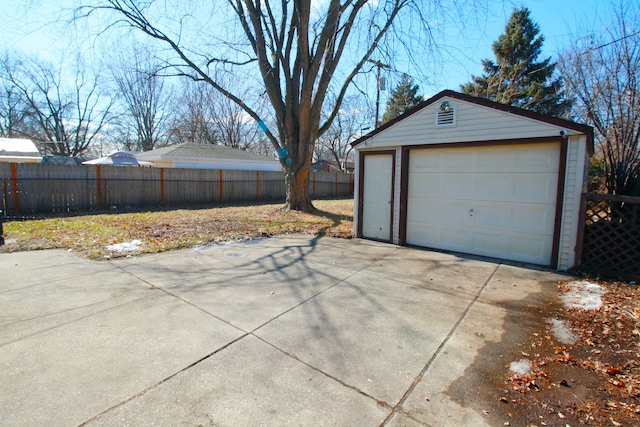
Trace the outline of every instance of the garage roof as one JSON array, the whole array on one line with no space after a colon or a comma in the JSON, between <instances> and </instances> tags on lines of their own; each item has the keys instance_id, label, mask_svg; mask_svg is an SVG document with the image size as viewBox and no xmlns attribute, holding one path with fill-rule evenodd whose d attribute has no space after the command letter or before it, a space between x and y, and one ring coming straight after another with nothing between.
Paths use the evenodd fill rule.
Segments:
<instances>
[{"instance_id":1,"label":"garage roof","mask_svg":"<svg viewBox=\"0 0 640 427\"><path fill-rule=\"evenodd\" d=\"M561 127L579 132L587 136L588 143L587 143L590 154L593 154L593 128L587 125L567 120L541 114L531 111L492 101L487 99L464 94L450 90L444 90L414 107L403 114L397 117L356 140L351 145L354 147L410 116L436 103L444 97L448 97L505 112L519 116Z\"/></svg>"}]
</instances>

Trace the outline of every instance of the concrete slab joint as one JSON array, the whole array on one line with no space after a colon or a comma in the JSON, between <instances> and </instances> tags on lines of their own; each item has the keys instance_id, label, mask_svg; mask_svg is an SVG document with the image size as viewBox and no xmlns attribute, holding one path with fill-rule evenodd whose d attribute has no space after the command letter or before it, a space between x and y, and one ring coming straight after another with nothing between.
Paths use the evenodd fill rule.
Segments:
<instances>
[{"instance_id":1,"label":"concrete slab joint","mask_svg":"<svg viewBox=\"0 0 640 427\"><path fill-rule=\"evenodd\" d=\"M11 277L0 284L0 374L0 425L182 425L486 425L489 421L456 395L456 380L472 377L479 353L489 342L499 342L508 325L504 301L521 300L559 276L540 270L362 240L344 240L296 235L231 246L210 247L91 263L65 250L0 254L0 277Z\"/></svg>"}]
</instances>

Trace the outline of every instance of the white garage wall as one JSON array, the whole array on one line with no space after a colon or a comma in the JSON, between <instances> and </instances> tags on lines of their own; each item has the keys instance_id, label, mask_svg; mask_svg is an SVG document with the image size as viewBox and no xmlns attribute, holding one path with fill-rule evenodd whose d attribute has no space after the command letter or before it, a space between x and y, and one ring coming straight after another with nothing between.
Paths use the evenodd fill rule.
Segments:
<instances>
[{"instance_id":1,"label":"white garage wall","mask_svg":"<svg viewBox=\"0 0 640 427\"><path fill-rule=\"evenodd\" d=\"M562 129L559 125L548 123L453 97L446 96L370 137L366 144L361 143L356 147L356 151L396 150L396 169L394 187L395 196L394 204L393 243L399 243L402 146L494 141L508 141L559 136ZM587 136L570 128L567 150L564 193L558 254L558 268L563 270L572 267L575 263L575 248L577 240L578 217L581 193L584 189L585 175L585 164L589 157L587 150ZM456 111L456 123L452 126L436 126L436 115L439 105L446 100ZM356 173L355 189L359 188L360 184ZM354 218L354 228L358 227L356 214ZM359 192L356 191L356 205Z\"/></svg>"},{"instance_id":2,"label":"white garage wall","mask_svg":"<svg viewBox=\"0 0 640 427\"><path fill-rule=\"evenodd\" d=\"M401 159L402 155L400 147L397 147L395 161L396 159L395 170L394 195L395 195L393 203L394 218L393 220L392 241L395 245L399 243L400 214L400 203L401 181Z\"/></svg>"},{"instance_id":3,"label":"white garage wall","mask_svg":"<svg viewBox=\"0 0 640 427\"><path fill-rule=\"evenodd\" d=\"M540 122L535 120L494 109L480 106L445 97L434 105L427 107L404 119L396 125L384 130L371 138L371 144L367 149L395 147L401 145L439 144L457 142L467 142L512 139L521 139L554 136L559 136L560 127ZM456 125L437 127L435 121L438 105L443 101L448 101L456 110Z\"/></svg>"},{"instance_id":4,"label":"white garage wall","mask_svg":"<svg viewBox=\"0 0 640 427\"><path fill-rule=\"evenodd\" d=\"M586 136L582 135L578 136L573 136L569 138L567 150L567 162L561 231L559 249L558 269L565 270L575 265L575 249L577 242L577 232L578 226L581 194L585 189L586 180L585 171L585 163L588 159L586 148Z\"/></svg>"}]
</instances>

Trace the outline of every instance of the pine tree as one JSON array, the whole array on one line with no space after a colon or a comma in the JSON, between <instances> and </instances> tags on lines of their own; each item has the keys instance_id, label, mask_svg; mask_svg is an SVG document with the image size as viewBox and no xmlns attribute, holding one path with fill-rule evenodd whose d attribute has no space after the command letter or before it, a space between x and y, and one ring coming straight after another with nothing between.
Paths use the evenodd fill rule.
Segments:
<instances>
[{"instance_id":1,"label":"pine tree","mask_svg":"<svg viewBox=\"0 0 640 427\"><path fill-rule=\"evenodd\" d=\"M482 60L484 74L480 77L472 76L472 81L460 87L463 93L486 98L501 103L556 117L565 117L571 108L571 100L565 97L562 78L552 79L557 64L549 59L538 61L544 39L537 24L530 19L530 11L524 6L513 11L504 32L492 46L496 59L495 63L489 59Z\"/></svg>"},{"instance_id":2,"label":"pine tree","mask_svg":"<svg viewBox=\"0 0 640 427\"><path fill-rule=\"evenodd\" d=\"M382 124L390 121L423 101L422 97L418 95L419 86L415 84L413 78L407 74L403 74L400 81L396 88L392 90L386 108L385 112L382 118Z\"/></svg>"}]
</instances>

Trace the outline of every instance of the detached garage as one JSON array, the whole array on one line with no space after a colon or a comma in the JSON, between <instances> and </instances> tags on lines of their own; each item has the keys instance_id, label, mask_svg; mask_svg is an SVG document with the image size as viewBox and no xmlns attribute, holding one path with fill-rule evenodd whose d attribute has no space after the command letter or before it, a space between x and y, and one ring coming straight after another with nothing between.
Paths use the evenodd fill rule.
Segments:
<instances>
[{"instance_id":1,"label":"detached garage","mask_svg":"<svg viewBox=\"0 0 640 427\"><path fill-rule=\"evenodd\" d=\"M593 151L592 129L588 126L539 114L451 91L444 91L353 143L356 150L356 178L355 229L357 236L404 245L410 245L491 257L567 269L574 266L581 192L586 181L586 168Z\"/></svg>"}]
</instances>

